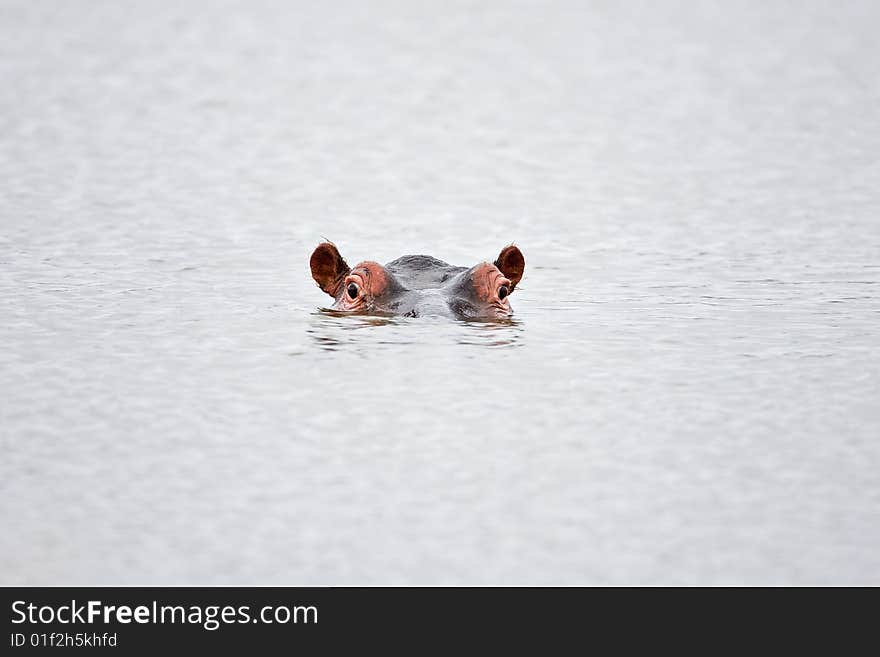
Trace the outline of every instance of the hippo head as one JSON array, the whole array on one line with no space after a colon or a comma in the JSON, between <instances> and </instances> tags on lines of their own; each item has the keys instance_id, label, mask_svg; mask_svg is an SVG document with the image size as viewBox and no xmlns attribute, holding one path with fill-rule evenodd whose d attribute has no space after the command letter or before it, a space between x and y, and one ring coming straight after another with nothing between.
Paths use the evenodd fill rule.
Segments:
<instances>
[{"instance_id":1,"label":"hippo head","mask_svg":"<svg viewBox=\"0 0 880 657\"><path fill-rule=\"evenodd\" d=\"M512 312L508 298L521 279L524 271L524 257L519 249L512 245L503 249L494 263L483 262L471 267L454 266L429 256L419 255L404 256L384 265L371 261L362 261L351 269L333 243L323 242L315 249L310 260L311 273L320 288L335 299L333 309L343 311L411 316L440 315L469 319L493 319L509 317Z\"/></svg>"}]
</instances>

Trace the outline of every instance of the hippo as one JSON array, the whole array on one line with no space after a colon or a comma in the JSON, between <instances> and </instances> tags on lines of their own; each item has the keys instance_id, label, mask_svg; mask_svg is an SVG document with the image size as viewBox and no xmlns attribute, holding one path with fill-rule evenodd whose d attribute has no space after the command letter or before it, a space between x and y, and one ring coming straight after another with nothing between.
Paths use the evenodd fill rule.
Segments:
<instances>
[{"instance_id":1,"label":"hippo","mask_svg":"<svg viewBox=\"0 0 880 657\"><path fill-rule=\"evenodd\" d=\"M334 310L365 314L396 315L411 317L428 316L444 316L462 319L504 319L512 314L509 297L523 276L525 261L520 249L513 245L505 247L493 263L483 262L471 267L455 266L428 255L405 255L383 266L374 261L362 261L351 269L333 243L325 242L317 246L310 258L311 275L321 289L335 299Z\"/></svg>"}]
</instances>

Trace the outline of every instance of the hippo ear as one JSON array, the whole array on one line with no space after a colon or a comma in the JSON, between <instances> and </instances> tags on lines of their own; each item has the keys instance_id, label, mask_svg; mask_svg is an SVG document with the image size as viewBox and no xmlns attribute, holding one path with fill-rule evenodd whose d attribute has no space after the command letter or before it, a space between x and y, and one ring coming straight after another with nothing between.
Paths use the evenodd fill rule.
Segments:
<instances>
[{"instance_id":1,"label":"hippo ear","mask_svg":"<svg viewBox=\"0 0 880 657\"><path fill-rule=\"evenodd\" d=\"M504 248L499 255L494 264L511 282L510 289L512 293L516 286L523 276L525 264L524 257L518 247L511 245Z\"/></svg>"},{"instance_id":2,"label":"hippo ear","mask_svg":"<svg viewBox=\"0 0 880 657\"><path fill-rule=\"evenodd\" d=\"M312 254L310 260L311 273L320 288L334 298L338 295L338 291L350 269L334 244L325 242L318 245Z\"/></svg>"}]
</instances>

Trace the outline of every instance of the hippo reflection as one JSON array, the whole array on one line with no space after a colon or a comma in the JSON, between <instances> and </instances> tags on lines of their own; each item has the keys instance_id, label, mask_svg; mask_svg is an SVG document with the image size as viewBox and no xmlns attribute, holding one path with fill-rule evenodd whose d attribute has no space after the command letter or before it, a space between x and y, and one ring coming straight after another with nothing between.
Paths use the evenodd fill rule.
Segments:
<instances>
[{"instance_id":1,"label":"hippo reflection","mask_svg":"<svg viewBox=\"0 0 880 657\"><path fill-rule=\"evenodd\" d=\"M512 312L508 298L522 278L525 264L521 251L513 244L503 249L493 264L483 262L471 267L454 266L430 256L420 255L403 256L383 266L373 261L363 261L351 269L332 243L325 242L318 245L310 259L311 274L320 288L336 299L332 307L336 310L409 316L440 315L469 319L492 319L508 317Z\"/></svg>"}]
</instances>

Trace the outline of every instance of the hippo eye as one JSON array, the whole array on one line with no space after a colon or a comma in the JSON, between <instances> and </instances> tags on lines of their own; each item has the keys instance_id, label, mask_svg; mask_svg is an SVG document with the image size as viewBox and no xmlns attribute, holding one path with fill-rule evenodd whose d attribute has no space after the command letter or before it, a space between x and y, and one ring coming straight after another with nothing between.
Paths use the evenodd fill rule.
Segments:
<instances>
[{"instance_id":1,"label":"hippo eye","mask_svg":"<svg viewBox=\"0 0 880 657\"><path fill-rule=\"evenodd\" d=\"M359 290L357 285L352 282L347 287L347 292L348 296L352 299L356 299L358 295Z\"/></svg>"},{"instance_id":2,"label":"hippo eye","mask_svg":"<svg viewBox=\"0 0 880 657\"><path fill-rule=\"evenodd\" d=\"M498 296L500 300L504 300L509 293L509 289L507 285L503 285L499 288L498 292Z\"/></svg>"}]
</instances>

